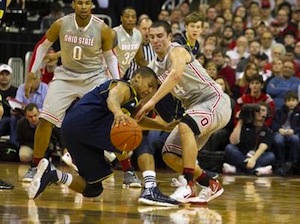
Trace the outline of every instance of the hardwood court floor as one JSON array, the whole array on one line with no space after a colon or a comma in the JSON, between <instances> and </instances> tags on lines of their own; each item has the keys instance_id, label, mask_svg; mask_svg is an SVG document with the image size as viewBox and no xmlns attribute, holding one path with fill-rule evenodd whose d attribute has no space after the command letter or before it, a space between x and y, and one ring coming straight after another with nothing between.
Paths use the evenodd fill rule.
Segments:
<instances>
[{"instance_id":1,"label":"hardwood court floor","mask_svg":"<svg viewBox=\"0 0 300 224\"><path fill-rule=\"evenodd\" d=\"M28 166L15 163L8 163L0 162L0 178L9 182L15 185L15 190L0 190L0 223L8 223L12 224L19 223L61 223L65 224L72 223L134 224L142 223L143 224L193 224L202 223L206 224L215 223L228 223L232 224L239 223L253 223L257 224L266 223L300 223L299 219L300 207L300 177L295 177L291 178L271 177L239 176L220 176L219 179L225 190L224 194L217 199L210 202L207 206L199 207L184 207L173 209L138 205L137 200L140 193L140 189L121 189L123 173L120 171L116 171L114 176L104 182L105 189L98 201L94 201L84 198L65 187L57 185L50 185L43 194L35 200L28 200L26 190L29 184L23 184L20 180L27 170ZM160 189L167 194L171 194L174 190L170 185L171 178L176 176L173 172L157 172L157 178L160 183ZM66 167L61 167L65 170L71 170Z\"/></svg>"}]
</instances>

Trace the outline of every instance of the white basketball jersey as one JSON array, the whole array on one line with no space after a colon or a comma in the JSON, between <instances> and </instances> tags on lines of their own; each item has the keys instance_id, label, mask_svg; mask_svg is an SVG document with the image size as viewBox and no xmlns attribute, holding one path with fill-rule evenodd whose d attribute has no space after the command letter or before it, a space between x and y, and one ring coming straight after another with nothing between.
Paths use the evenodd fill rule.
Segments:
<instances>
[{"instance_id":1,"label":"white basketball jersey","mask_svg":"<svg viewBox=\"0 0 300 224\"><path fill-rule=\"evenodd\" d=\"M177 84L173 89L171 93L182 102L182 104L185 109L200 102L202 103L206 103L209 108L214 108L220 99L223 94L221 90L214 81L207 73L200 63L192 57L192 61L186 65L183 74L183 76ZM170 72L171 65L171 61L168 53L165 57L163 61L158 61L157 57L147 65L154 70L158 77L159 82L162 83L167 77ZM170 48L171 49L175 47L181 47L177 44L172 44Z\"/></svg>"},{"instance_id":2,"label":"white basketball jersey","mask_svg":"<svg viewBox=\"0 0 300 224\"><path fill-rule=\"evenodd\" d=\"M140 32L140 31L135 28L133 30L133 34L129 35L125 30L122 25L113 28L116 32L117 36L118 44L114 49L115 54L116 54L119 64L120 74L122 78L124 76L126 71L129 67L131 62L134 58L142 42L142 36Z\"/></svg>"},{"instance_id":3,"label":"white basketball jersey","mask_svg":"<svg viewBox=\"0 0 300 224\"><path fill-rule=\"evenodd\" d=\"M73 13L68 15L61 18L62 23L59 35L60 38L61 56L62 65L69 70L78 73L85 73L92 72L98 70L106 70L106 66L103 66L101 58L101 52L102 45L101 34L101 30L104 23L101 19L92 15L89 24L83 28L79 28L75 20L75 14Z\"/></svg>"}]
</instances>

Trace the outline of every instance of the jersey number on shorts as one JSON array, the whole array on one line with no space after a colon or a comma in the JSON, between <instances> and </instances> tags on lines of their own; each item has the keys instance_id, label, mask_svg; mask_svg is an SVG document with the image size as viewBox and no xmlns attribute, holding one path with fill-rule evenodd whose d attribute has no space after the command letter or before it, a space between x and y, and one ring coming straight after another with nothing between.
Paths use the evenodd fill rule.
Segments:
<instances>
[{"instance_id":1,"label":"jersey number on shorts","mask_svg":"<svg viewBox=\"0 0 300 224\"><path fill-rule=\"evenodd\" d=\"M73 59L77 61L81 60L82 56L82 48L79 46L75 46L73 49L72 55Z\"/></svg>"},{"instance_id":2,"label":"jersey number on shorts","mask_svg":"<svg viewBox=\"0 0 300 224\"><path fill-rule=\"evenodd\" d=\"M122 64L126 65L130 63L134 57L135 56L135 52L126 52L124 55L124 60L122 60Z\"/></svg>"}]
</instances>

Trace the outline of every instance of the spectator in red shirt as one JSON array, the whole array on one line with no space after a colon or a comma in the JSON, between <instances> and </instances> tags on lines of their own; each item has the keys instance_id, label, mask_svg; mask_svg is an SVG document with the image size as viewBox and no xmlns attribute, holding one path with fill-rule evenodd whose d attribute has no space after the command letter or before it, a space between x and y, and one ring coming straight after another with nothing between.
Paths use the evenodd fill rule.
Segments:
<instances>
[{"instance_id":1,"label":"spectator in red shirt","mask_svg":"<svg viewBox=\"0 0 300 224\"><path fill-rule=\"evenodd\" d=\"M261 75L257 74L250 78L249 87L249 91L248 91L241 96L241 97L237 99L234 110L234 114L237 114L240 110L243 104L253 104L263 102L267 103L269 105L270 109L269 117L266 118L265 123L266 126L270 127L272 122L272 115L274 114L275 108L275 104L273 100L270 95L267 94L263 91L264 85L263 77ZM235 119L235 124L237 123L237 119Z\"/></svg>"}]
</instances>

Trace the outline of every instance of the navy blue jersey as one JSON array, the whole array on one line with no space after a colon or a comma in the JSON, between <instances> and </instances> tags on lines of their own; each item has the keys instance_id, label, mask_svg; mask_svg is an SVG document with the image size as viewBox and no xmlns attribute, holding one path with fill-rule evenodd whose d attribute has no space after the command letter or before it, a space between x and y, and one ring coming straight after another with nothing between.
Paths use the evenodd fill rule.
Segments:
<instances>
[{"instance_id":1,"label":"navy blue jersey","mask_svg":"<svg viewBox=\"0 0 300 224\"><path fill-rule=\"evenodd\" d=\"M126 83L130 89L131 93L130 99L122 105L122 110L127 113L131 114L135 110L138 103L137 95L134 89L130 86L128 82L119 80L109 80L89 92L80 99L70 110L66 115L63 121L61 130L66 146L75 162L79 170L79 174L89 182L100 180L108 176L111 172L109 164L106 163L104 157L104 150L119 152L114 147L110 140L110 132L114 119L114 114L107 108L107 100L112 84L120 81Z\"/></svg>"},{"instance_id":2,"label":"navy blue jersey","mask_svg":"<svg viewBox=\"0 0 300 224\"><path fill-rule=\"evenodd\" d=\"M139 102L137 96L136 91L130 86L128 82L121 80L108 80L99 86L95 88L85 95L75 104L74 108L81 107L94 107L103 113L111 113L107 106L107 100L112 84L116 83L117 82L123 82L127 84L131 91L131 96L130 100L121 105L122 111L128 115L129 116L134 112Z\"/></svg>"}]
</instances>

